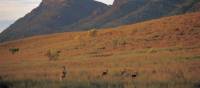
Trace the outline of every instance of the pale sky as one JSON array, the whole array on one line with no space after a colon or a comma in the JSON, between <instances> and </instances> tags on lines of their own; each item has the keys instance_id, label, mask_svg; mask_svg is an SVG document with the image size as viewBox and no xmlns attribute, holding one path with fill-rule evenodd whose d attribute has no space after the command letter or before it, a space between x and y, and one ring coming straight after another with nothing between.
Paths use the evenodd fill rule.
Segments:
<instances>
[{"instance_id":1,"label":"pale sky","mask_svg":"<svg viewBox=\"0 0 200 88\"><path fill-rule=\"evenodd\" d=\"M38 6L41 1L42 0L0 0L0 32L1 32L5 29L15 21L21 17L22 17L29 12L34 8ZM95 0L98 1L108 4L112 4L114 0Z\"/></svg>"}]
</instances>

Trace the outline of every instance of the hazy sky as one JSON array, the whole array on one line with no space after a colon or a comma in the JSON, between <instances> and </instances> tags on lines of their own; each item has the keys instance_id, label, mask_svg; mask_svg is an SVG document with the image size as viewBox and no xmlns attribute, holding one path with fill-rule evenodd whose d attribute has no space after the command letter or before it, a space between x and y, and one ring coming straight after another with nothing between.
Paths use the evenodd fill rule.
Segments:
<instances>
[{"instance_id":1,"label":"hazy sky","mask_svg":"<svg viewBox=\"0 0 200 88\"><path fill-rule=\"evenodd\" d=\"M38 6L41 1L42 0L0 0L0 32L4 30L2 29L5 29L6 28L16 20L21 17L22 17L29 12L34 8ZM113 0L96 0L99 1L103 2L107 4L112 4Z\"/></svg>"}]
</instances>

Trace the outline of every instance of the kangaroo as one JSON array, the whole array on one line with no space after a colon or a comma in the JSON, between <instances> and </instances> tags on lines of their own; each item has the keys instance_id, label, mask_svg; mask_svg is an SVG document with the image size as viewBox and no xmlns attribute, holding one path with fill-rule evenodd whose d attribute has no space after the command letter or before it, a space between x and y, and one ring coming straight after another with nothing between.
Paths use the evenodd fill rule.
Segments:
<instances>
[{"instance_id":1,"label":"kangaroo","mask_svg":"<svg viewBox=\"0 0 200 88\"><path fill-rule=\"evenodd\" d=\"M121 76L127 77L136 78L138 76L138 72L137 71L133 72L131 72L125 69L126 70L122 70L120 74L121 74Z\"/></svg>"},{"instance_id":2,"label":"kangaroo","mask_svg":"<svg viewBox=\"0 0 200 88\"><path fill-rule=\"evenodd\" d=\"M132 79L133 78L136 78L138 76L138 72L135 72L131 74Z\"/></svg>"},{"instance_id":3,"label":"kangaroo","mask_svg":"<svg viewBox=\"0 0 200 88\"><path fill-rule=\"evenodd\" d=\"M108 70L107 70L103 72L102 71L102 76L106 76L108 74Z\"/></svg>"},{"instance_id":4,"label":"kangaroo","mask_svg":"<svg viewBox=\"0 0 200 88\"><path fill-rule=\"evenodd\" d=\"M65 66L62 67L63 69L60 79L61 80L63 80L65 77L66 79L67 71Z\"/></svg>"},{"instance_id":5,"label":"kangaroo","mask_svg":"<svg viewBox=\"0 0 200 88\"><path fill-rule=\"evenodd\" d=\"M121 76L126 76L128 74L126 70L122 70L124 71L121 71L120 75L121 73Z\"/></svg>"}]
</instances>

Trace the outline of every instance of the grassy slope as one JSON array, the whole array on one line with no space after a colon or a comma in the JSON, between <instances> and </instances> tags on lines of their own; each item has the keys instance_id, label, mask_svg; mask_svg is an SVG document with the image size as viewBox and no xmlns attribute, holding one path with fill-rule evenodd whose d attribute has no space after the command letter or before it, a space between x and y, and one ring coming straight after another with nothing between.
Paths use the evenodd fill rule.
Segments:
<instances>
[{"instance_id":1,"label":"grassy slope","mask_svg":"<svg viewBox=\"0 0 200 88\"><path fill-rule=\"evenodd\" d=\"M155 82L162 86L162 83L168 83L172 85L167 84L164 86L172 86L175 88L175 84L177 84L177 88L187 88L200 80L200 27L200 13L193 13L184 15L164 18L131 25L123 26L104 30L74 33L63 33L43 36L39 36L0 44L0 76L8 80L31 79L35 79L39 80L43 79L49 80L51 79L58 80L62 70L61 66L66 66L68 70L67 80L83 81L84 80L88 81L101 80L107 81L112 80L111 84L116 81L125 82L123 86L127 86L127 88L132 88L133 82L138 84L140 83L150 85L147 83L153 84ZM48 57L45 55L48 50L61 51L59 58L59 60L53 61L49 61ZM121 76L120 73L124 70L131 74L137 71L139 75L133 79L128 76ZM19 52L13 54L8 50L12 48L19 48ZM108 69L110 73L105 77L101 77L102 72ZM89 84L84 86L90 86L90 82ZM183 83L187 83L184 86Z\"/></svg>"}]
</instances>

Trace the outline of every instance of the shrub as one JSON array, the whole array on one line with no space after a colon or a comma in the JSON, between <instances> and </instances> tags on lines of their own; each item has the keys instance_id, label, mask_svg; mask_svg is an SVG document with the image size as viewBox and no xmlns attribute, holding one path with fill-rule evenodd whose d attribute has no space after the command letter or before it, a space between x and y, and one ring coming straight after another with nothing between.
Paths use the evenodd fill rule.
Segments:
<instances>
[{"instance_id":1,"label":"shrub","mask_svg":"<svg viewBox=\"0 0 200 88\"><path fill-rule=\"evenodd\" d=\"M113 47L117 47L126 45L127 43L127 39L125 38L120 38L122 37L118 38L114 38L112 41L113 45Z\"/></svg>"},{"instance_id":2,"label":"shrub","mask_svg":"<svg viewBox=\"0 0 200 88\"><path fill-rule=\"evenodd\" d=\"M50 61L55 60L57 60L59 58L61 51L53 50L48 50L47 53L48 54L46 54Z\"/></svg>"},{"instance_id":3,"label":"shrub","mask_svg":"<svg viewBox=\"0 0 200 88\"><path fill-rule=\"evenodd\" d=\"M9 51L13 54L17 53L18 51L19 53L19 48L10 48Z\"/></svg>"},{"instance_id":4,"label":"shrub","mask_svg":"<svg viewBox=\"0 0 200 88\"><path fill-rule=\"evenodd\" d=\"M80 37L82 36L78 35L74 37L74 40L80 40L82 38Z\"/></svg>"}]
</instances>

